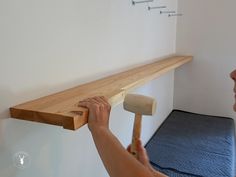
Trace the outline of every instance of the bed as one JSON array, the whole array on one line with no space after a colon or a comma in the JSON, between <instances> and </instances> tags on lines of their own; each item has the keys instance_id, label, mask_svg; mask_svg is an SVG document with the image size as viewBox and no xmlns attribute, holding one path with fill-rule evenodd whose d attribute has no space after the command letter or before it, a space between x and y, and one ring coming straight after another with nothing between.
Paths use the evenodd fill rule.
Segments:
<instances>
[{"instance_id":1,"label":"bed","mask_svg":"<svg viewBox=\"0 0 236 177\"><path fill-rule=\"evenodd\" d=\"M150 158L150 162L154 168L162 172L171 177L231 177L235 176L235 131L234 122L231 118L211 116L198 114L177 110L173 110L168 117L146 145L145 147Z\"/></svg>"}]
</instances>

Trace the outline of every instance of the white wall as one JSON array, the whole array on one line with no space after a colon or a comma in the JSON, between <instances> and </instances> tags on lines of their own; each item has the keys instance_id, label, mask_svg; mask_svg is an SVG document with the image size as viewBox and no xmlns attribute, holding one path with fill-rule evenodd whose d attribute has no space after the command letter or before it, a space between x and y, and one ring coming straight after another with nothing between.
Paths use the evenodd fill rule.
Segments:
<instances>
[{"instance_id":1,"label":"white wall","mask_svg":"<svg viewBox=\"0 0 236 177\"><path fill-rule=\"evenodd\" d=\"M146 11L147 5L132 6L130 0L95 0L91 1L71 0L0 0L0 130L0 177L62 177L66 176L73 177L105 177L107 174L100 160L86 125L75 132L65 130L59 127L12 119L9 118L8 107L75 86L143 63L147 63L153 59L174 53L175 49L176 19L158 15L158 11ZM169 73L134 91L156 97L158 101L158 111L154 118L144 119L142 140L145 144L173 107L173 71ZM133 115L123 111L122 106L119 105L111 110L111 128L114 133L121 141L124 146L128 145L131 139L132 119ZM31 157L31 166L23 171L13 166L12 157L17 151L26 151ZM177 0L157 1L167 6L171 9L177 9Z\"/></svg>"},{"instance_id":2,"label":"white wall","mask_svg":"<svg viewBox=\"0 0 236 177\"><path fill-rule=\"evenodd\" d=\"M175 73L174 107L180 109L208 114L235 117L232 107L234 101L233 88L233 83L229 77L229 73L236 68L236 56L235 52L236 40L236 26L235 13L236 1L232 0L210 0L206 1L202 0L178 0L178 8L179 12L183 12L185 16L178 18L177 29L177 53L182 53L194 55L194 61L179 70Z\"/></svg>"}]
</instances>

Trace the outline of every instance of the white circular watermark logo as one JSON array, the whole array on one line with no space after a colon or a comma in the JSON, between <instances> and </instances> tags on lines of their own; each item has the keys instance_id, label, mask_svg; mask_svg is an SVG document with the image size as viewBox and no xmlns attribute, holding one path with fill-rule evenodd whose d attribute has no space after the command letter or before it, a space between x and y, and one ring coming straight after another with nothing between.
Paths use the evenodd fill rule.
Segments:
<instances>
[{"instance_id":1,"label":"white circular watermark logo","mask_svg":"<svg viewBox=\"0 0 236 177\"><path fill-rule=\"evenodd\" d=\"M29 154L25 152L21 151L22 152L18 152L14 154L13 159L14 166L20 169L24 169L30 166L30 164L31 160Z\"/></svg>"}]
</instances>

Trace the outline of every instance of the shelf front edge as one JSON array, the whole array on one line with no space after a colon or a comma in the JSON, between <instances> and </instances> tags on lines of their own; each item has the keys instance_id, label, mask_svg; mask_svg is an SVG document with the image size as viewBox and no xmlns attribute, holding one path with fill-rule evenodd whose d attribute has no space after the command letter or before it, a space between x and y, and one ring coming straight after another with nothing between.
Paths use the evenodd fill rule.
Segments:
<instances>
[{"instance_id":1,"label":"shelf front edge","mask_svg":"<svg viewBox=\"0 0 236 177\"><path fill-rule=\"evenodd\" d=\"M61 126L65 129L73 130L77 130L78 129L87 123L88 113L88 109L84 108L77 108L80 110L75 111L72 113L70 113L74 115L58 114L45 112L41 112L33 110L28 110L20 109L13 107L11 108L10 109L10 114L12 118L16 119L29 121L47 124L59 126Z\"/></svg>"}]
</instances>

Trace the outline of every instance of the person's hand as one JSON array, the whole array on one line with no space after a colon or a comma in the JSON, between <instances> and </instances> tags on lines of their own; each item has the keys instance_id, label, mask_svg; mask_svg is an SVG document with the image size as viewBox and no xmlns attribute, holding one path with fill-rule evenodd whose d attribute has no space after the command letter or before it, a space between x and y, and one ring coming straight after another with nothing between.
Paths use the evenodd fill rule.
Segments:
<instances>
[{"instance_id":1,"label":"person's hand","mask_svg":"<svg viewBox=\"0 0 236 177\"><path fill-rule=\"evenodd\" d=\"M79 106L85 107L89 109L88 123L88 127L90 130L92 132L100 128L104 128L108 129L109 127L109 118L111 107L106 98L102 96L100 96L98 97L88 98L84 100L79 102Z\"/></svg>"},{"instance_id":2,"label":"person's hand","mask_svg":"<svg viewBox=\"0 0 236 177\"><path fill-rule=\"evenodd\" d=\"M138 140L137 145L137 154L138 152L137 159L138 161L143 164L146 168L151 169L152 169L152 167L149 162L149 158L147 154L146 150L142 145L142 144L141 140ZM131 153L131 145L129 145L127 149L128 152Z\"/></svg>"},{"instance_id":3,"label":"person's hand","mask_svg":"<svg viewBox=\"0 0 236 177\"><path fill-rule=\"evenodd\" d=\"M142 145L142 144L141 140L138 140L137 147L137 151L138 155L137 158L138 156L137 160L142 164L156 177L167 177L167 176L155 170L151 165L149 161L149 158L145 148ZM127 149L128 152L131 153L131 145L129 145Z\"/></svg>"}]
</instances>

